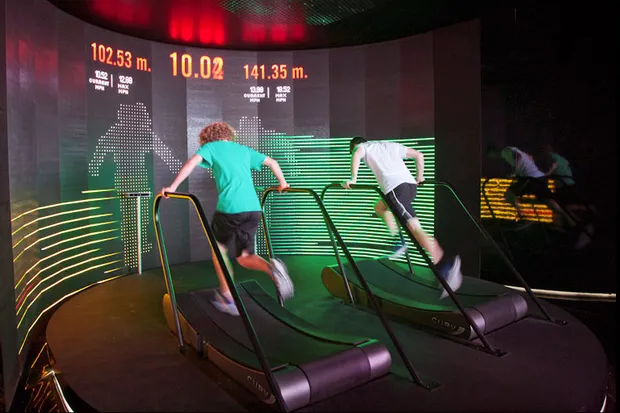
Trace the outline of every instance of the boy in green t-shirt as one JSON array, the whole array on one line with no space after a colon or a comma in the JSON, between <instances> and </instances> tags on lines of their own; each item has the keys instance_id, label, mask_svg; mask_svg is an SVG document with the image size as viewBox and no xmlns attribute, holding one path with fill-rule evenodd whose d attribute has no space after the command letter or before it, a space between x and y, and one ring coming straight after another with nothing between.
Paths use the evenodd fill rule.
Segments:
<instances>
[{"instance_id":1,"label":"boy in green t-shirt","mask_svg":"<svg viewBox=\"0 0 620 413\"><path fill-rule=\"evenodd\" d=\"M225 122L217 122L209 125L202 130L199 136L200 147L194 156L189 159L181 169L171 185L162 189L161 193L174 192L198 165L204 168L212 168L218 194L218 200L212 226L219 247L231 276L233 272L228 256L235 257L238 263L245 268L262 271L271 276L282 299L287 300L294 295L294 286L282 261L275 259L268 262L254 253L254 239L261 217L262 209L252 181L251 170L260 170L264 164L270 168L278 180L281 192L289 186L286 181L277 161L248 147L235 142L235 130ZM213 262L220 285L212 304L219 310L232 315L239 315L218 261L214 256Z\"/></svg>"}]
</instances>

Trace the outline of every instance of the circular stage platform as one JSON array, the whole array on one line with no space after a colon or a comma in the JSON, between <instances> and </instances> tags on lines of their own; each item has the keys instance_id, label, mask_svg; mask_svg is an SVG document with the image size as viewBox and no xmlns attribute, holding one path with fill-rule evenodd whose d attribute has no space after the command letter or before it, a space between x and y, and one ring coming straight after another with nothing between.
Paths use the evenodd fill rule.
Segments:
<instances>
[{"instance_id":1,"label":"circular stage platform","mask_svg":"<svg viewBox=\"0 0 620 413\"><path fill-rule=\"evenodd\" d=\"M334 263L331 257L284 257L296 286L296 296L286 304L288 309L323 331L374 338L386 345L393 356L390 374L322 401L306 406L302 411L600 411L605 402L607 360L603 348L589 329L568 313L546 302L545 307L554 317L569 322L564 327L538 318L535 305L529 302L529 315L517 322L488 334L489 343L507 354L498 357L431 333L402 324L391 323L415 369L422 378L440 384L436 389L427 390L413 383L377 317L368 311L345 304L330 295L321 282L321 269ZM97 411L255 411L269 409L210 362L190 349L183 354L178 351L177 340L168 327L162 309L165 286L161 270L155 268L140 275L134 274L95 286L71 298L55 311L47 326L47 339L62 385L70 389L70 393ZM172 266L172 273L177 293L215 286L215 278L210 261ZM276 293L268 278L235 267L238 281L255 279L271 294ZM257 329L261 341L271 340Z\"/></svg>"}]
</instances>

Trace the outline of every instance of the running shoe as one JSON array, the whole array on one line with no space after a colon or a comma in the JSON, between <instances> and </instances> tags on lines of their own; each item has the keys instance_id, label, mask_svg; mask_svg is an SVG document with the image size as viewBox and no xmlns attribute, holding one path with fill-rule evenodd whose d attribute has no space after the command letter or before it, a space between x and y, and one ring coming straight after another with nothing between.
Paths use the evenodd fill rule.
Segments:
<instances>
[{"instance_id":1,"label":"running shoe","mask_svg":"<svg viewBox=\"0 0 620 413\"><path fill-rule=\"evenodd\" d=\"M271 261L271 266L273 277L279 296L285 301L293 297L294 293L294 285L289 275L286 267L284 263L279 259L273 258Z\"/></svg>"},{"instance_id":2,"label":"running shoe","mask_svg":"<svg viewBox=\"0 0 620 413\"><path fill-rule=\"evenodd\" d=\"M398 237L391 249L391 253L390 258L397 258L401 256L406 252L408 247L407 246L406 242L402 238Z\"/></svg>"},{"instance_id":3,"label":"running shoe","mask_svg":"<svg viewBox=\"0 0 620 413\"><path fill-rule=\"evenodd\" d=\"M442 271L440 270L441 274L447 282L451 289L455 292L461 287L463 276L460 270L461 268L461 258L457 255L453 260L451 265L448 267L447 265L443 268L447 268ZM442 286L442 292L439 299L443 299L448 296L448 292Z\"/></svg>"},{"instance_id":4,"label":"running shoe","mask_svg":"<svg viewBox=\"0 0 620 413\"><path fill-rule=\"evenodd\" d=\"M229 293L228 296L222 294L216 289L214 300L212 300L212 303L217 310L224 313L235 316L239 316L239 312L233 300L232 296Z\"/></svg>"}]
</instances>

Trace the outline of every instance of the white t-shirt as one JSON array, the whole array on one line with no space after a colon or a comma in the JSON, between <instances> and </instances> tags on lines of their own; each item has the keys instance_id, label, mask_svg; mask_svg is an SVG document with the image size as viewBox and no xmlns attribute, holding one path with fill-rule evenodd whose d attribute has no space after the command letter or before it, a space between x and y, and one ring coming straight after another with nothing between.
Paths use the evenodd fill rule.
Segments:
<instances>
[{"instance_id":1,"label":"white t-shirt","mask_svg":"<svg viewBox=\"0 0 620 413\"><path fill-rule=\"evenodd\" d=\"M408 183L417 184L415 179L402 159L406 158L407 148L403 145L398 143L387 141L377 141L375 142L366 142L359 145L365 152L363 159L364 163L372 170L378 182L384 193L388 193L402 183Z\"/></svg>"},{"instance_id":2,"label":"white t-shirt","mask_svg":"<svg viewBox=\"0 0 620 413\"><path fill-rule=\"evenodd\" d=\"M546 176L536 165L531 156L515 147L508 147L503 150L503 152L507 150L513 152L512 156L504 156L504 158L510 165L514 167L516 177L525 177L538 178ZM516 161L516 166L515 164L516 156L514 156L514 152L515 153L520 155L520 159Z\"/></svg>"}]
</instances>

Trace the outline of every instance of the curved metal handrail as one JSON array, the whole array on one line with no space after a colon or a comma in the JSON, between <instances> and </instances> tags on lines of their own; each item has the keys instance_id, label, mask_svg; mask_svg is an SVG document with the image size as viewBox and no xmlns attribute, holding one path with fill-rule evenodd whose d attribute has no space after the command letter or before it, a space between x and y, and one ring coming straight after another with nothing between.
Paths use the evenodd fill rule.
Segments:
<instances>
[{"instance_id":1,"label":"curved metal handrail","mask_svg":"<svg viewBox=\"0 0 620 413\"><path fill-rule=\"evenodd\" d=\"M487 352L497 355L504 354L503 352L494 348L486 338L476 323L475 323L445 279L442 277L437 268L423 248L408 229L406 223L396 214L394 214L401 226L409 236L411 241L416 247L429 267L432 271L438 281L446 291L450 297L482 343ZM385 195L377 186L371 185L352 184L349 188L353 189L370 190L378 193L385 203L389 208L389 203ZM340 183L332 183L323 188L321 195L321 200L323 200L328 189L333 188L339 188L345 190Z\"/></svg>"},{"instance_id":2,"label":"curved metal handrail","mask_svg":"<svg viewBox=\"0 0 620 413\"><path fill-rule=\"evenodd\" d=\"M491 236L476 220L463 203L451 184L444 181L434 180L427 180L421 185L428 184L445 187L449 190L470 219L474 224L478 230L489 243L493 246L495 250L500 256L509 269L517 279L540 310L548 321L556 323L565 324L565 322L555 320L547 311L543 306L525 280L513 265L511 262Z\"/></svg>"},{"instance_id":3,"label":"curved metal handrail","mask_svg":"<svg viewBox=\"0 0 620 413\"><path fill-rule=\"evenodd\" d=\"M274 396L281 411L288 411L286 404L282 397L278 384L269 365L263 348L238 291L236 285L229 272L211 228L198 198L194 194L175 192L166 192L166 197L187 200L193 204L216 259L219 263L236 305L238 309L245 328L259 362ZM179 348L184 352L184 343L172 278L164 242L164 238L159 215L162 194L158 194L155 198L153 211L156 236L167 290L171 300L172 309L179 342Z\"/></svg>"},{"instance_id":4,"label":"curved metal handrail","mask_svg":"<svg viewBox=\"0 0 620 413\"><path fill-rule=\"evenodd\" d=\"M265 241L269 256L271 259L275 258L273 251L272 244L264 213L263 213L261 220ZM340 270L344 273L344 267L340 258L337 245L330 230L328 228L328 232L332 246ZM280 192L278 187L270 187L266 189L261 188L264 192L261 201L261 208L264 212L264 207L268 194L275 191ZM290 188L290 187L284 190L285 192L298 193L308 193L312 194L314 191L310 189L296 188ZM348 279L346 279L346 275L344 275L346 281L345 286L351 304L355 302L349 284ZM280 303L283 307L283 302L279 296ZM324 222L327 218L323 215ZM321 211L323 213L322 208Z\"/></svg>"},{"instance_id":5,"label":"curved metal handrail","mask_svg":"<svg viewBox=\"0 0 620 413\"><path fill-rule=\"evenodd\" d=\"M332 232L336 238L346 257L363 287L384 328L398 352L413 380L417 384L427 389L431 388L423 382L415 371L409 359L406 355L402 346L398 340L369 286L339 233L319 196L314 190L305 188L288 188L282 191L277 187L269 187L264 192L261 201L261 207L263 207L267 199L268 195L274 192L299 193L306 193L312 196L320 210L331 238ZM263 213L262 220L266 243L270 256L273 257L273 252L265 217ZM337 248L332 237L332 244L337 252ZM344 270L339 260L341 270Z\"/></svg>"}]
</instances>

